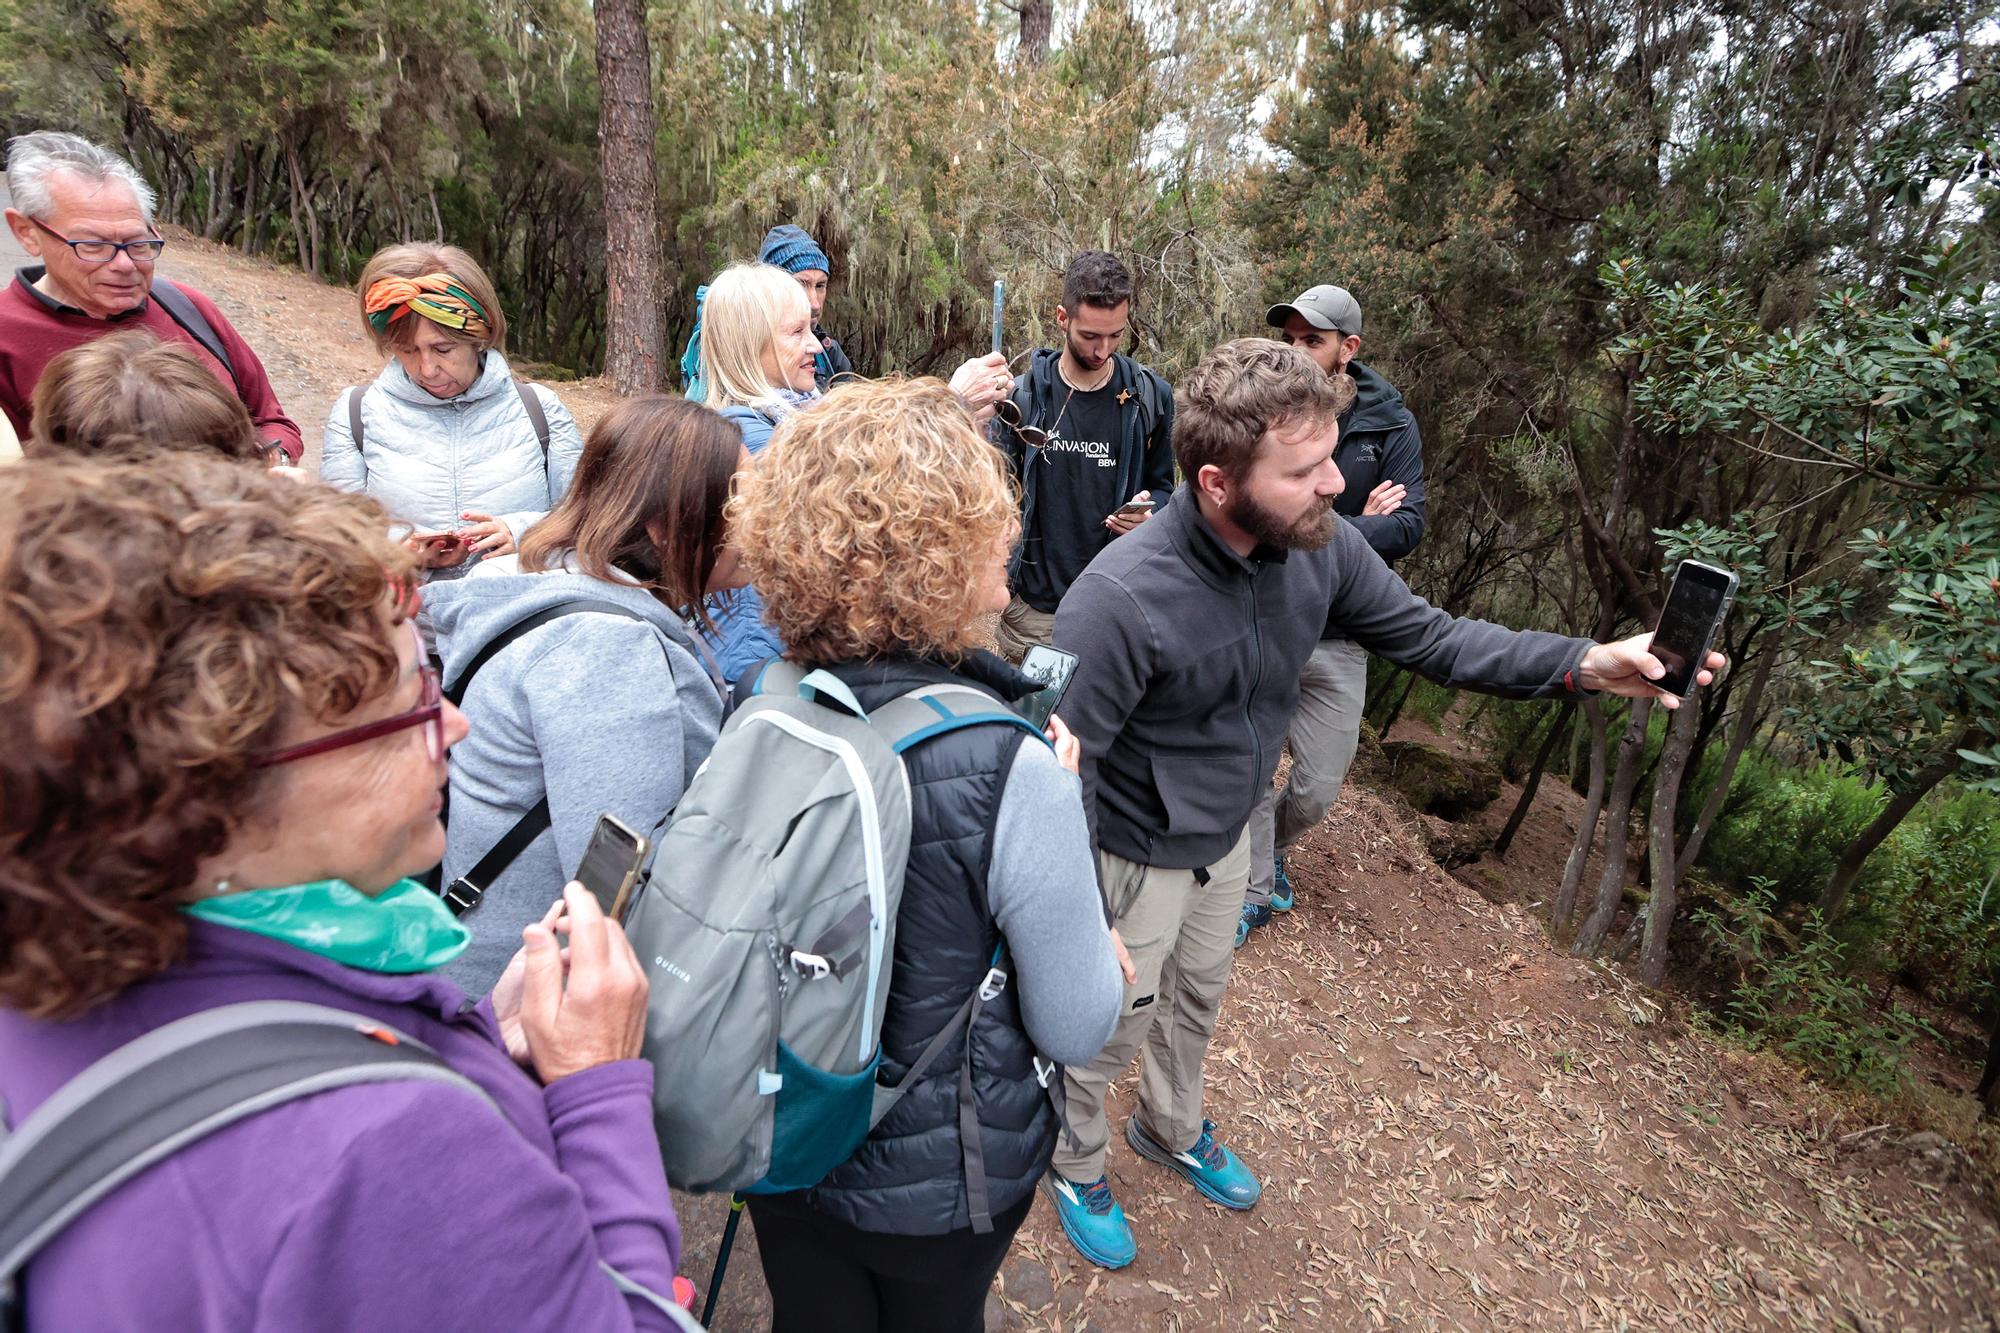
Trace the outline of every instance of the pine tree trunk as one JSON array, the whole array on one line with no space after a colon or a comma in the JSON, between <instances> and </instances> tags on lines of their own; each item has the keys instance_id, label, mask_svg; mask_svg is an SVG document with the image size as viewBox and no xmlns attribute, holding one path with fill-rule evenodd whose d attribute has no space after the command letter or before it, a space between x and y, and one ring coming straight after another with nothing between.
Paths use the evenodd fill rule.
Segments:
<instances>
[{"instance_id":1,"label":"pine tree trunk","mask_svg":"<svg viewBox=\"0 0 2000 1333\"><path fill-rule=\"evenodd\" d=\"M1607 724L1601 703L1595 699L1586 699L1580 704L1588 723L1588 778L1586 800L1553 909L1552 922L1557 931L1565 928L1574 912L1589 852L1595 838L1605 790L1607 762Z\"/></svg>"},{"instance_id":2,"label":"pine tree trunk","mask_svg":"<svg viewBox=\"0 0 2000 1333\"><path fill-rule=\"evenodd\" d=\"M1675 713L1663 745L1651 805L1648 846L1652 892L1640 960L1640 978L1647 986L1658 987L1663 979L1667 961L1669 936L1676 909L1680 867L1675 860L1675 830L1681 775L1690 758L1699 725L1699 711L1694 697L1688 698Z\"/></svg>"},{"instance_id":3,"label":"pine tree trunk","mask_svg":"<svg viewBox=\"0 0 2000 1333\"><path fill-rule=\"evenodd\" d=\"M1653 703L1648 697L1633 702L1628 723L1620 744L1616 771L1606 805L1605 859L1593 908L1573 943L1571 952L1578 956L1595 956L1614 922L1625 888L1630 818L1633 799L1646 746L1648 722Z\"/></svg>"},{"instance_id":4,"label":"pine tree trunk","mask_svg":"<svg viewBox=\"0 0 2000 1333\"><path fill-rule=\"evenodd\" d=\"M1573 716L1573 711L1567 706L1556 710L1524 784L1519 799L1506 824L1496 840L1492 849L1494 855L1503 859L1528 812L1547 765L1565 729L1565 725Z\"/></svg>"},{"instance_id":5,"label":"pine tree trunk","mask_svg":"<svg viewBox=\"0 0 2000 1333\"><path fill-rule=\"evenodd\" d=\"M624 395L657 391L662 383L663 357L661 268L651 69L644 0L597 0L595 8L600 99L599 143L606 229L607 319L605 365L617 392Z\"/></svg>"},{"instance_id":6,"label":"pine tree trunk","mask_svg":"<svg viewBox=\"0 0 2000 1333\"><path fill-rule=\"evenodd\" d=\"M1825 920L1830 924L1842 914L1847 898L1867 859L1873 852L1931 790L1963 764L1957 751L1971 743L1976 729L1968 726L1936 757L1918 773L1909 788L1895 795L1870 825L1845 849L1820 899L1819 906Z\"/></svg>"},{"instance_id":7,"label":"pine tree trunk","mask_svg":"<svg viewBox=\"0 0 2000 1333\"><path fill-rule=\"evenodd\" d=\"M1037 67L1046 63L1051 45L1054 15L1054 0L1020 0L1020 55L1024 64Z\"/></svg>"}]
</instances>

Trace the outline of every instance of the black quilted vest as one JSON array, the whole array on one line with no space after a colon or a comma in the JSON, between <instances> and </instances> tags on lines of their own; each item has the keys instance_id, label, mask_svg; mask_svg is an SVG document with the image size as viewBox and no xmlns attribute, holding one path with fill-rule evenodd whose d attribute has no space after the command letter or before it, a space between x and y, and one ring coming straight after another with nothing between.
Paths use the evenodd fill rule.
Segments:
<instances>
[{"instance_id":1,"label":"black quilted vest","mask_svg":"<svg viewBox=\"0 0 2000 1333\"><path fill-rule=\"evenodd\" d=\"M990 725L950 732L922 742L904 754L912 795L912 837L882 1036L881 1081L898 1083L917 1056L985 979L1000 937L987 897L987 876L1000 795L1018 746L1037 743L1020 728ZM807 1195L811 1207L862 1229L895 1234L936 1235L971 1226L961 1153L959 1084L965 1048L953 1041L854 1154ZM982 1007L970 1033L973 1087L992 1214L997 1214L1027 1197L1051 1160L1058 1126L1046 1094L1035 1078L1034 1049L1022 1025L1016 989L1011 983ZM869 710L926 683L972 684L1007 702L1033 691L1037 683L983 652L950 669L935 661L897 660L833 668Z\"/></svg>"}]
</instances>

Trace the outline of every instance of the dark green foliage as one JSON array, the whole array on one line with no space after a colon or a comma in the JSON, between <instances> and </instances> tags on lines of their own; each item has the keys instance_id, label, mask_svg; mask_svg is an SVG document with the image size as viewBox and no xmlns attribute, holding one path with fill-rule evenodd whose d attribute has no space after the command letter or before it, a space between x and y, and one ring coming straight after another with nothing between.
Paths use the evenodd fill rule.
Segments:
<instances>
[{"instance_id":1,"label":"dark green foliage","mask_svg":"<svg viewBox=\"0 0 2000 1333\"><path fill-rule=\"evenodd\" d=\"M1843 948L1813 911L1799 933L1797 946L1787 949L1772 929L1773 893L1761 885L1715 910L1697 909L1695 919L1712 946L1733 956L1741 974L1725 1005L1726 1032L1753 1048L1772 1048L1829 1081L1850 1084L1882 1097L1894 1091L1902 1080L1904 1057L1911 1042L1928 1028L1900 1006L1879 1010L1867 988L1852 976Z\"/></svg>"}]
</instances>

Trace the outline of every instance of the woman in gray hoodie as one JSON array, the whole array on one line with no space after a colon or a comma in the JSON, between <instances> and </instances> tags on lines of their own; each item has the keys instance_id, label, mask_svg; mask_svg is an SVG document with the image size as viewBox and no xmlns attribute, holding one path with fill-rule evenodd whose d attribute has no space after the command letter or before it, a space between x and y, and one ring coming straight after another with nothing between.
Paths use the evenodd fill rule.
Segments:
<instances>
[{"instance_id":1,"label":"woman in gray hoodie","mask_svg":"<svg viewBox=\"0 0 2000 1333\"><path fill-rule=\"evenodd\" d=\"M437 631L447 687L459 687L476 657L523 621L545 611L573 606L505 643L473 674L461 701L475 734L451 752L450 822L443 871L447 885L467 873L536 805L546 798L551 822L485 888L484 896L460 918L473 932L472 946L445 970L473 996L489 990L514 950L521 930L548 910L547 887L573 877L598 816L607 811L643 833L670 809L714 743L724 708L712 658L695 627L708 624L708 598L744 582L725 539L723 508L745 454L739 433L713 411L677 399L650 396L621 403L591 430L567 495L524 537L518 556L484 561L468 580L428 585L423 598Z\"/></svg>"}]
</instances>

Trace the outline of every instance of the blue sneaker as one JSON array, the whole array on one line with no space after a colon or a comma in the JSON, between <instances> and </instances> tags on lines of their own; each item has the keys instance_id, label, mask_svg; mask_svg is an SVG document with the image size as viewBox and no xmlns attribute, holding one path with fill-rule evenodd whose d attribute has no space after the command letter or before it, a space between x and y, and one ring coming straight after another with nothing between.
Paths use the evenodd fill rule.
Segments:
<instances>
[{"instance_id":1,"label":"blue sneaker","mask_svg":"<svg viewBox=\"0 0 2000 1333\"><path fill-rule=\"evenodd\" d=\"M1274 855L1274 873L1272 889L1269 902L1270 909L1274 912L1288 912L1294 907L1293 887L1287 873L1284 854L1280 852Z\"/></svg>"},{"instance_id":2,"label":"blue sneaker","mask_svg":"<svg viewBox=\"0 0 2000 1333\"><path fill-rule=\"evenodd\" d=\"M1113 1199L1106 1176L1087 1184L1078 1184L1052 1170L1042 1178L1041 1187L1053 1203L1063 1232L1081 1255L1092 1264L1108 1269L1120 1269L1134 1262L1137 1251L1136 1242L1122 1207Z\"/></svg>"},{"instance_id":3,"label":"blue sneaker","mask_svg":"<svg viewBox=\"0 0 2000 1333\"><path fill-rule=\"evenodd\" d=\"M1213 1121L1204 1120L1200 1137L1192 1147L1182 1152L1172 1152L1152 1138L1135 1115L1127 1122L1126 1137L1133 1150L1143 1157L1170 1167L1188 1179L1204 1196L1230 1209L1245 1210L1255 1205L1261 1196L1261 1185L1252 1172L1213 1137Z\"/></svg>"},{"instance_id":4,"label":"blue sneaker","mask_svg":"<svg viewBox=\"0 0 2000 1333\"><path fill-rule=\"evenodd\" d=\"M1251 930L1269 923L1273 911L1270 906L1247 903L1243 904L1242 913L1237 926L1234 947L1238 949L1242 948L1248 940Z\"/></svg>"}]
</instances>

